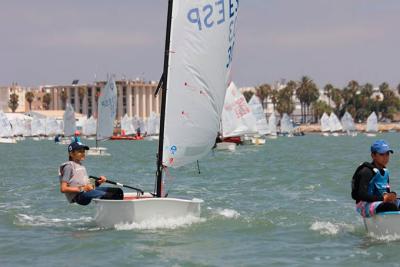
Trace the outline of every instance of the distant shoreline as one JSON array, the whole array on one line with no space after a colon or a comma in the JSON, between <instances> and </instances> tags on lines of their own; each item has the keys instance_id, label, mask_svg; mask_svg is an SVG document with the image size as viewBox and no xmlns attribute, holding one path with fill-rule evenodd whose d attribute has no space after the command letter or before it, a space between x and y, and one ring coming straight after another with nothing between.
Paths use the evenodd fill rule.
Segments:
<instances>
[{"instance_id":1,"label":"distant shoreline","mask_svg":"<svg viewBox=\"0 0 400 267\"><path fill-rule=\"evenodd\" d=\"M392 131L400 131L400 123L378 123L378 127L379 131L385 132ZM317 132L321 132L320 124L303 124L298 127L298 131L304 132L307 133ZM366 127L366 123L357 123L355 124L357 131L361 132L365 132Z\"/></svg>"}]
</instances>

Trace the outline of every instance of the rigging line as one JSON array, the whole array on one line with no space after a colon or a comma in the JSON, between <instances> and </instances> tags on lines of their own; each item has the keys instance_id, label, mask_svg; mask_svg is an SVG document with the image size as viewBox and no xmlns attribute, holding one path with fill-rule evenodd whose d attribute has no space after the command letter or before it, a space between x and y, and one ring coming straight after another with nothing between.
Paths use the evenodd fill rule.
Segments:
<instances>
[{"instance_id":1,"label":"rigging line","mask_svg":"<svg viewBox=\"0 0 400 267\"><path fill-rule=\"evenodd\" d=\"M163 87L164 73L161 75L161 77L157 86L156 90L154 94L154 98L155 97L158 95L159 90Z\"/></svg>"}]
</instances>

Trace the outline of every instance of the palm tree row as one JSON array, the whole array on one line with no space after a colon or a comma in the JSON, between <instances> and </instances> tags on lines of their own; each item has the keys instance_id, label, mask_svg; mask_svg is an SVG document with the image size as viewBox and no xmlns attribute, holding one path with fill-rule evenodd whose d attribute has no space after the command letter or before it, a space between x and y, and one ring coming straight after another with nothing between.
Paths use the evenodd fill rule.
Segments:
<instances>
[{"instance_id":1,"label":"palm tree row","mask_svg":"<svg viewBox=\"0 0 400 267\"><path fill-rule=\"evenodd\" d=\"M393 119L395 113L400 110L400 100L398 96L400 93L400 83L395 90L390 88L386 81L379 86L379 93L374 93L372 84L368 83L361 85L356 81L352 80L344 88L340 89L335 87L331 84L326 84L323 88L323 94L328 98L328 103L319 99L320 95L319 88L311 78L307 76L303 76L299 81L289 81L283 89L272 88L269 84L262 84L256 87L256 94L260 99L265 109L267 108L267 103L266 99L270 99L276 111L281 115L284 113L292 114L295 108L294 97L295 95L299 101L301 106L301 122L317 122L324 112L328 113L333 112L340 117L347 111L351 114L356 121L365 121L369 114L374 111L377 113L380 119ZM253 93L247 92L245 95L246 99L250 99Z\"/></svg>"}]
</instances>

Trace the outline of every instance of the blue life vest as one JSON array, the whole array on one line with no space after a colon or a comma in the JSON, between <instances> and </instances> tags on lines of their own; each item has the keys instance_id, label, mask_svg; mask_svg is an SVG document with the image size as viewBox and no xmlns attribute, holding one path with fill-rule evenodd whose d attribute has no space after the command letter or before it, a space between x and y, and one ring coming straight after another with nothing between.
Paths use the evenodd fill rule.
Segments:
<instances>
[{"instance_id":1,"label":"blue life vest","mask_svg":"<svg viewBox=\"0 0 400 267\"><path fill-rule=\"evenodd\" d=\"M368 192L370 195L374 195L379 197L383 196L384 193L389 192L390 192L389 177L389 171L385 168L383 169L384 173L382 176L381 172L376 168L372 169L374 170L375 174L369 183L368 188Z\"/></svg>"}]
</instances>

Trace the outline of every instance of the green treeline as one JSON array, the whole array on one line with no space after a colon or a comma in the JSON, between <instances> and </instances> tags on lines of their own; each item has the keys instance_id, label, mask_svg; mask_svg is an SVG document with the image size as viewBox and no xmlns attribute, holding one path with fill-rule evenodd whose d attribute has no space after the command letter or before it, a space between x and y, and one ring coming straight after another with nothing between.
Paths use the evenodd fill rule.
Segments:
<instances>
[{"instance_id":1,"label":"green treeline","mask_svg":"<svg viewBox=\"0 0 400 267\"><path fill-rule=\"evenodd\" d=\"M268 98L272 104L275 111L282 115L283 113L292 114L295 109L295 104L294 97L297 97L301 105L301 122L317 122L324 112L329 113L334 112L340 119L347 110L351 114L355 121L360 122L364 122L371 112L375 111L380 120L392 120L394 116L400 109L400 84L394 89L390 88L389 84L385 82L379 86L379 92L374 92L372 84L368 83L361 85L356 81L352 80L343 88L338 88L330 84L326 84L323 89L323 94L327 97L328 102L320 100L320 90L311 78L307 76L303 76L299 81L289 81L284 87L279 90L266 83L255 87L257 95L263 104L264 108L267 108L267 101L263 101ZM248 91L243 93L247 101L251 98L254 92Z\"/></svg>"}]
</instances>

